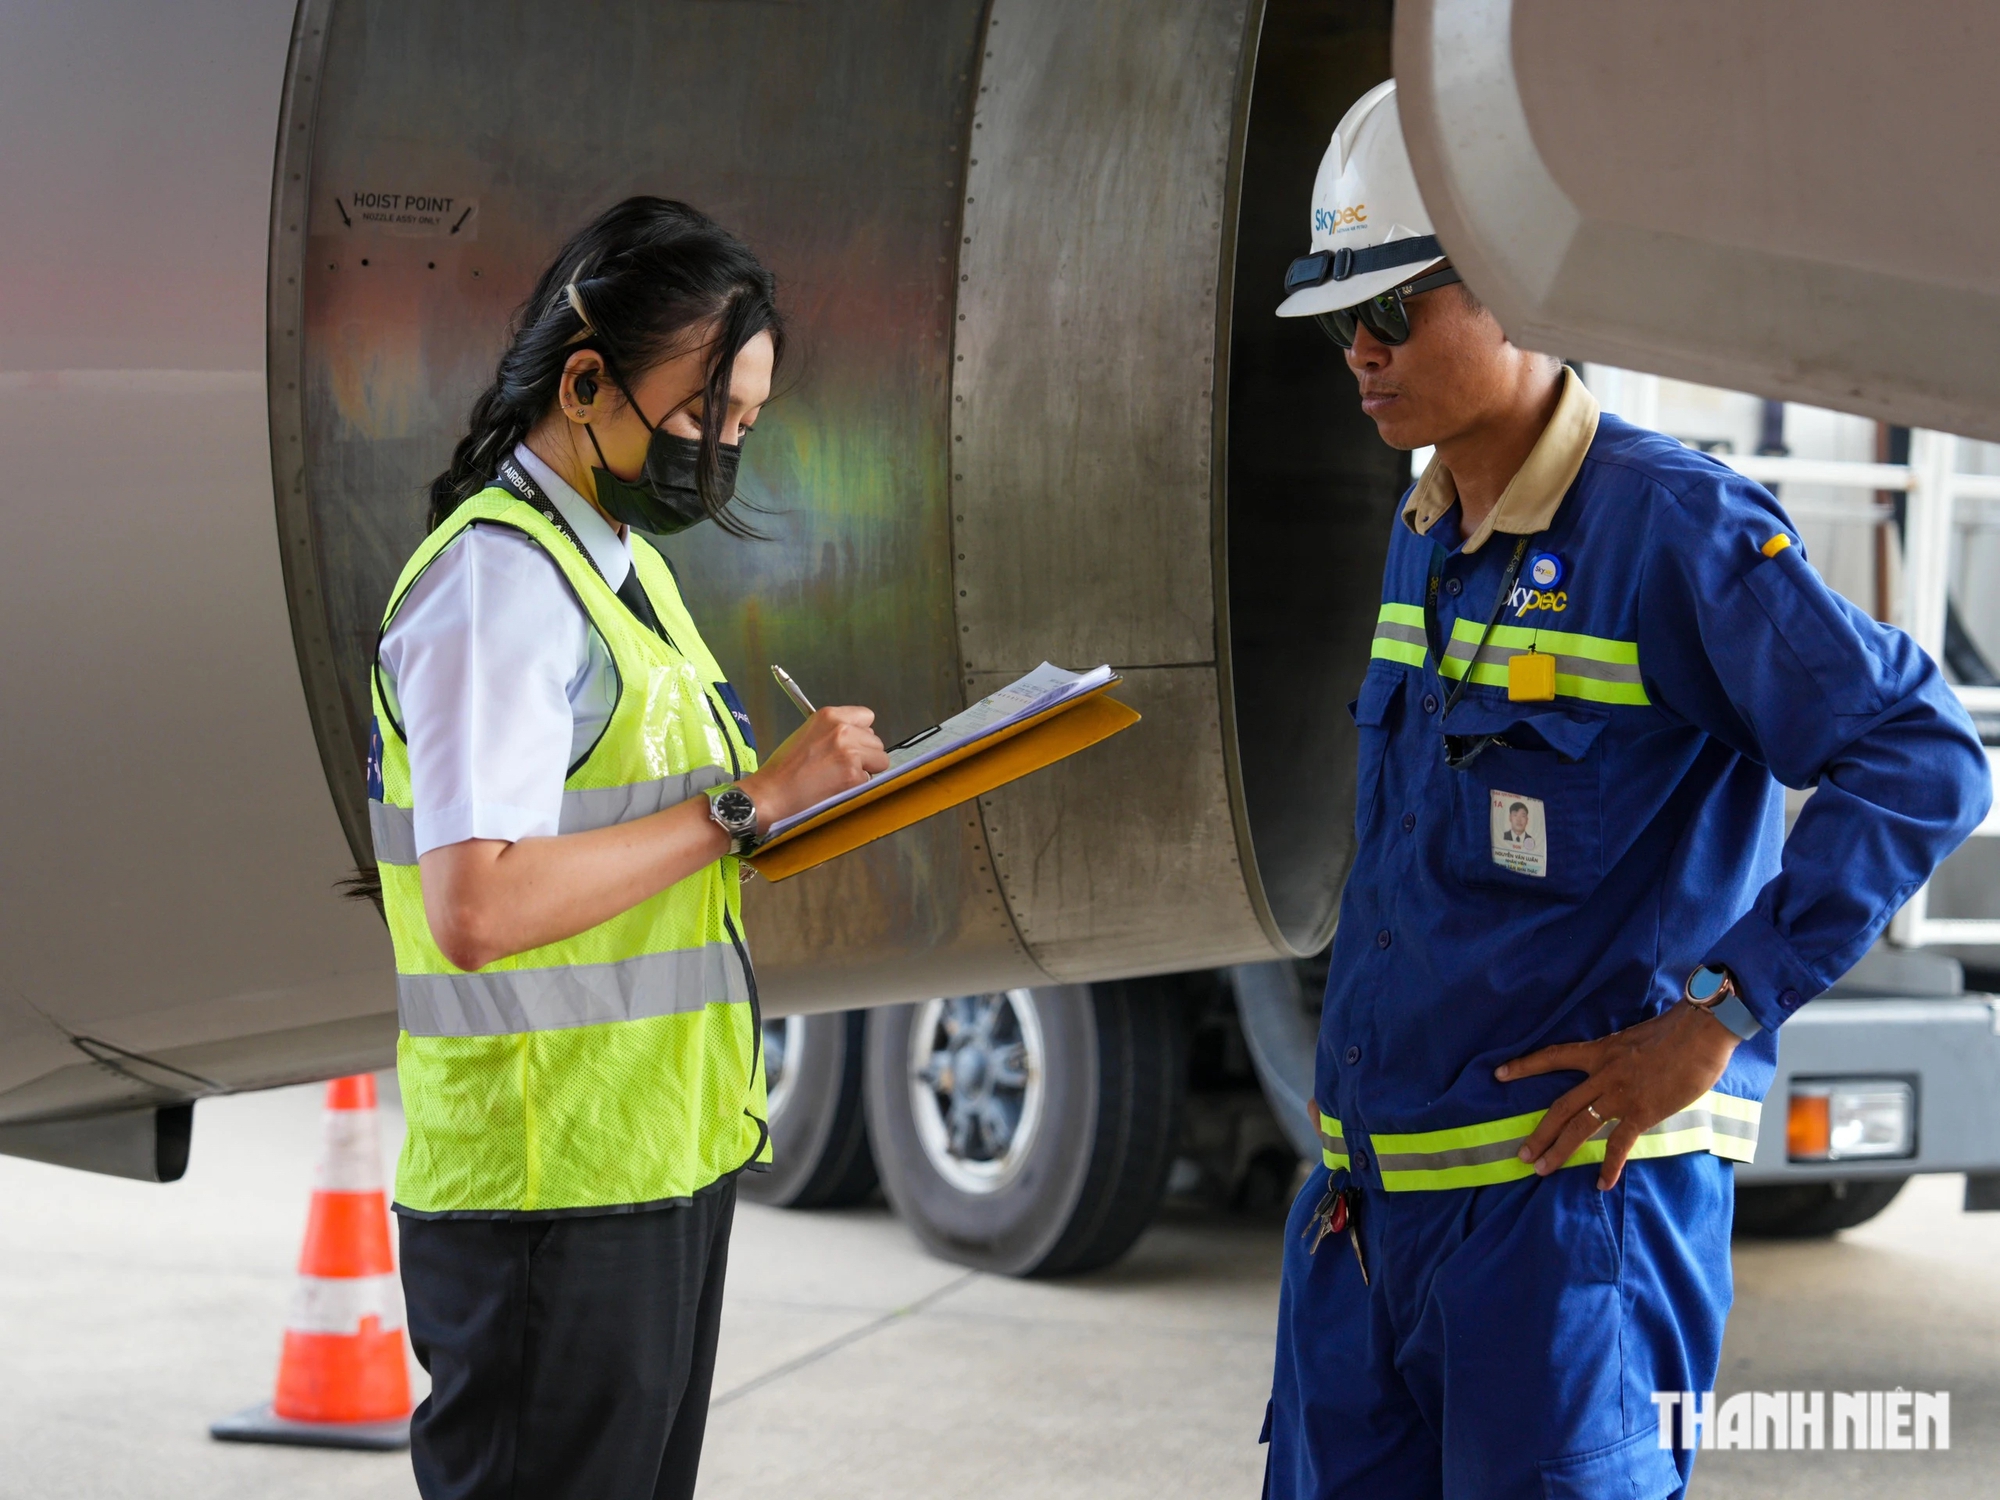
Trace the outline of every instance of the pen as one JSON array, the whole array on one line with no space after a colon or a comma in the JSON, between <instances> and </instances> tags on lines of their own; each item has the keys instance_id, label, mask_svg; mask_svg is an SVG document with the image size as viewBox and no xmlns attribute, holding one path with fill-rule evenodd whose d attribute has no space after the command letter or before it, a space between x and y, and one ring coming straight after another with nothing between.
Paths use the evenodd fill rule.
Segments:
<instances>
[{"instance_id":1,"label":"pen","mask_svg":"<svg viewBox=\"0 0 2000 1500\"><path fill-rule=\"evenodd\" d=\"M771 668L772 675L780 687L806 718L812 717L816 711L813 705L789 674L780 666L773 664Z\"/></svg>"}]
</instances>

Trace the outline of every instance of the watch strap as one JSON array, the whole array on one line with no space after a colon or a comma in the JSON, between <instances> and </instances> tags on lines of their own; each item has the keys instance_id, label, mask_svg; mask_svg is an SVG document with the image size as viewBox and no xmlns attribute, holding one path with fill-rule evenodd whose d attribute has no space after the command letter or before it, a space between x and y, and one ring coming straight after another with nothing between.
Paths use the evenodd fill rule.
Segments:
<instances>
[{"instance_id":1,"label":"watch strap","mask_svg":"<svg viewBox=\"0 0 2000 1500\"><path fill-rule=\"evenodd\" d=\"M1697 1008L1705 1010L1740 1040L1748 1040L1764 1029L1741 998L1734 976L1727 968L1717 964L1703 963L1691 971L1683 987L1683 998ZM1695 979L1705 973L1720 977L1716 990L1708 999L1696 998Z\"/></svg>"},{"instance_id":2,"label":"watch strap","mask_svg":"<svg viewBox=\"0 0 2000 1500\"><path fill-rule=\"evenodd\" d=\"M1708 1013L1740 1039L1749 1040L1764 1029L1738 994L1732 992L1727 994L1718 1002L1706 1008Z\"/></svg>"}]
</instances>

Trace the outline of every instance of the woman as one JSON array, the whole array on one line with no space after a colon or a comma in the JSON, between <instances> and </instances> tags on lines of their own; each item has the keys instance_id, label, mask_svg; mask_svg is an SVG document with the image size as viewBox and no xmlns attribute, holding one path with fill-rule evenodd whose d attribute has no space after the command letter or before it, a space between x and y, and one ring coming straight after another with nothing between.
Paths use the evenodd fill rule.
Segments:
<instances>
[{"instance_id":1,"label":"woman","mask_svg":"<svg viewBox=\"0 0 2000 1500\"><path fill-rule=\"evenodd\" d=\"M670 534L707 519L748 536L728 510L742 441L767 398L784 337L771 277L741 243L683 203L635 197L573 237L540 279L448 470L432 484L432 533L403 570L385 614L375 670L370 815L399 976L399 1073L408 1122L396 1198L411 1340L434 1385L412 1422L413 1463L424 1496L648 1497L692 1494L709 1397L736 1172L769 1160L755 985L741 931L738 859L773 822L887 766L868 709L823 708L759 769L747 718L688 615L668 565L632 528Z\"/></svg>"}]
</instances>

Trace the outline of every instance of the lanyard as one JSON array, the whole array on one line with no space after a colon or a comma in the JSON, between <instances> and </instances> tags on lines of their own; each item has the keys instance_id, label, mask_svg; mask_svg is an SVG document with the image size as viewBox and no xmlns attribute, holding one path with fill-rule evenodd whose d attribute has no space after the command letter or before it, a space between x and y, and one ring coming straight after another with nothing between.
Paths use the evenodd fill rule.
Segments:
<instances>
[{"instance_id":1,"label":"lanyard","mask_svg":"<svg viewBox=\"0 0 2000 1500\"><path fill-rule=\"evenodd\" d=\"M1516 585L1532 537L1520 536L1505 570L1494 605L1466 663L1464 674L1448 689L1439 720L1447 718L1470 684L1478 658ZM1425 596L1424 621L1427 642L1439 677L1444 677L1445 644L1437 606L1446 552L1434 543ZM1451 769L1464 769L1499 737L1493 734L1470 737L1445 735L1445 758Z\"/></svg>"},{"instance_id":2,"label":"lanyard","mask_svg":"<svg viewBox=\"0 0 2000 1500\"><path fill-rule=\"evenodd\" d=\"M549 522L556 527L596 571L602 572L574 529L551 500L547 498L531 478L512 458L503 459L494 477L495 486L506 490L535 509Z\"/></svg>"},{"instance_id":3,"label":"lanyard","mask_svg":"<svg viewBox=\"0 0 2000 1500\"><path fill-rule=\"evenodd\" d=\"M590 566L602 576L602 570L558 507L548 499L528 475L510 458L502 461L494 480L495 484L528 504L559 530ZM678 652L679 648L657 615L638 578L635 560L629 567L624 582L613 591L631 614Z\"/></svg>"},{"instance_id":4,"label":"lanyard","mask_svg":"<svg viewBox=\"0 0 2000 1500\"><path fill-rule=\"evenodd\" d=\"M495 483L536 509L544 518L556 527L594 569L602 573L571 525L528 475L510 457L502 461L495 476ZM677 653L681 650L659 618L639 579L636 559L628 569L625 580L614 592L630 613L644 626L652 631ZM704 701L723 738L724 745L730 757L732 774L740 777L741 769L734 736L729 733L710 693L704 691Z\"/></svg>"}]
</instances>

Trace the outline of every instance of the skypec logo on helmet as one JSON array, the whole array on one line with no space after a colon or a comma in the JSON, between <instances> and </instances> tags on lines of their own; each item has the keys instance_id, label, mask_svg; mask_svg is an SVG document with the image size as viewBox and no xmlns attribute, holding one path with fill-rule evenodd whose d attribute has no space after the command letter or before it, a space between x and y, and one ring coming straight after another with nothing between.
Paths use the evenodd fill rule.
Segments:
<instances>
[{"instance_id":1,"label":"skypec logo on helmet","mask_svg":"<svg viewBox=\"0 0 2000 1500\"><path fill-rule=\"evenodd\" d=\"M1336 209L1314 209L1313 214L1313 228L1316 233L1331 233L1360 227L1367 222L1366 202Z\"/></svg>"}]
</instances>

